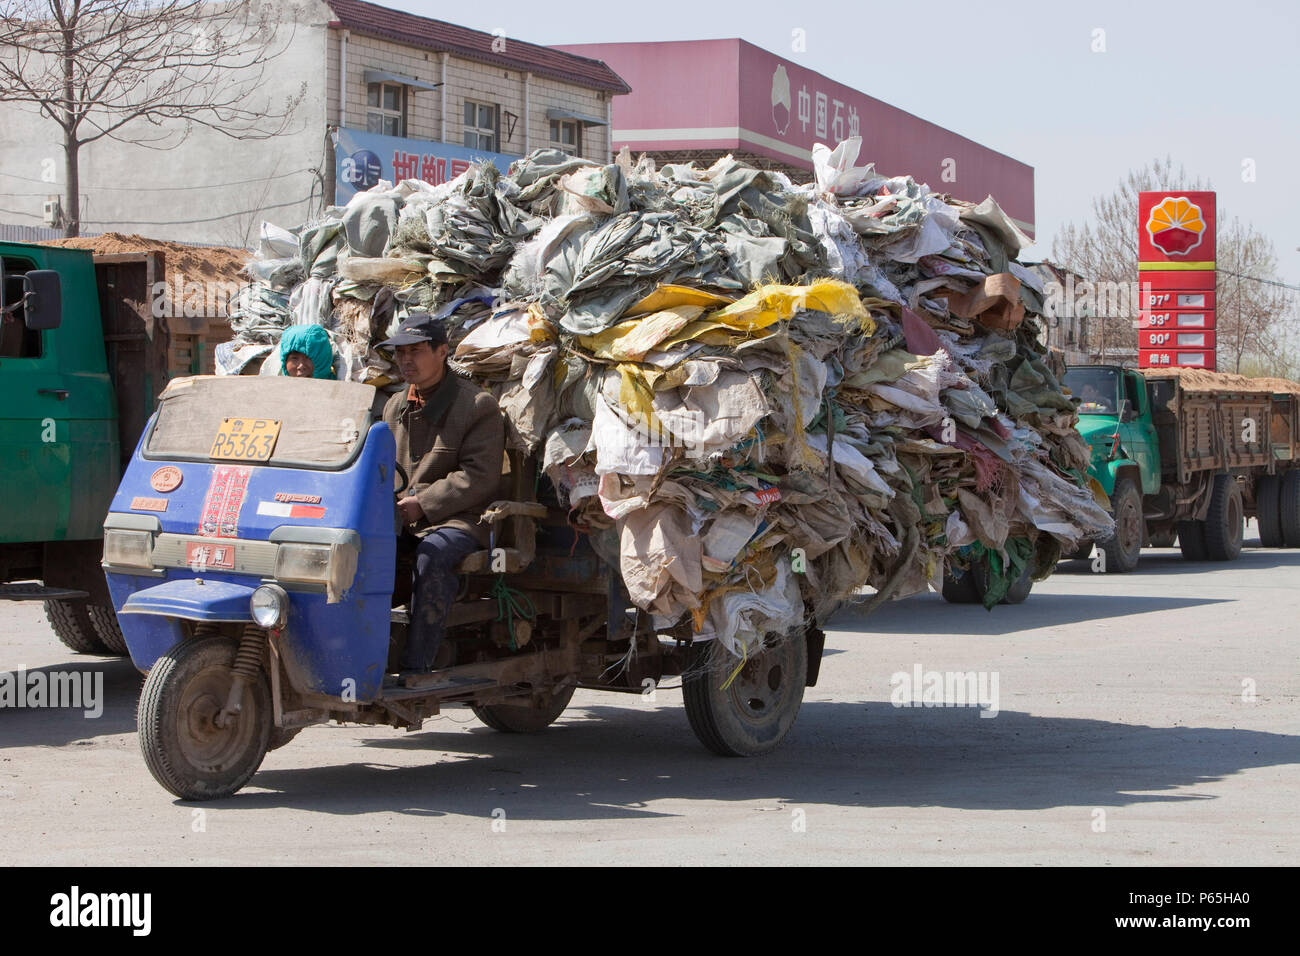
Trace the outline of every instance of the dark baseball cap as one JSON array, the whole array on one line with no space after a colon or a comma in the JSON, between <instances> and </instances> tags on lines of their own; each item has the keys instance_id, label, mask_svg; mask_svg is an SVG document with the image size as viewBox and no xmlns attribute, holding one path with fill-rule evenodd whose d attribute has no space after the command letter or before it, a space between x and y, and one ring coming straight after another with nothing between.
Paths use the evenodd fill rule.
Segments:
<instances>
[{"instance_id":1,"label":"dark baseball cap","mask_svg":"<svg viewBox=\"0 0 1300 956\"><path fill-rule=\"evenodd\" d=\"M394 347L402 345L410 345L427 342L433 347L449 342L445 323L434 319L429 313L413 313L401 322L398 333L378 345L385 347Z\"/></svg>"}]
</instances>

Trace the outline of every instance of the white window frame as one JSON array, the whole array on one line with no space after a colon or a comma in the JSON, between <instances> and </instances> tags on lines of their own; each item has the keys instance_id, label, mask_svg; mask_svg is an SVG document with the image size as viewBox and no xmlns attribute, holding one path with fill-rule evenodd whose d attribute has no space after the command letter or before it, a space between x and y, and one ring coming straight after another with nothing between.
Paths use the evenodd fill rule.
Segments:
<instances>
[{"instance_id":1,"label":"white window frame","mask_svg":"<svg viewBox=\"0 0 1300 956\"><path fill-rule=\"evenodd\" d=\"M462 141L467 148L491 152L500 152L500 105L466 98L463 102L462 119L465 115L465 110L473 106L476 123L464 123ZM478 125L479 114L484 107L492 111L494 124L491 128ZM485 146L481 143L485 137L491 137L491 146ZM472 136L475 140L474 144L466 141Z\"/></svg>"},{"instance_id":2,"label":"white window frame","mask_svg":"<svg viewBox=\"0 0 1300 956\"><path fill-rule=\"evenodd\" d=\"M378 132L383 135L407 136L407 112L408 94L406 85L390 82L367 83L366 104L367 132ZM398 95L400 106L394 111L383 107L385 91L390 88L399 91ZM394 134L384 129L384 119L396 119L399 131ZM371 89L379 87L378 107L370 104ZM371 129L371 116L380 116L379 131Z\"/></svg>"},{"instance_id":3,"label":"white window frame","mask_svg":"<svg viewBox=\"0 0 1300 956\"><path fill-rule=\"evenodd\" d=\"M575 156L582 155L582 142L583 126L578 120L568 119L549 119L550 141L552 146ZM574 137L571 143L566 142L563 138L564 127L572 128Z\"/></svg>"}]
</instances>

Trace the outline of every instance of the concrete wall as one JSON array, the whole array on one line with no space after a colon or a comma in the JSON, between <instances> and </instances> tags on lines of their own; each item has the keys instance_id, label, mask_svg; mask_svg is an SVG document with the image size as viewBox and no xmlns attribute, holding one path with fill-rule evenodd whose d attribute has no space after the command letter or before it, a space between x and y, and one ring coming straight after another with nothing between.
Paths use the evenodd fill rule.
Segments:
<instances>
[{"instance_id":1,"label":"concrete wall","mask_svg":"<svg viewBox=\"0 0 1300 956\"><path fill-rule=\"evenodd\" d=\"M322 2L311 1L277 5L288 21L274 34L270 50L281 51L265 70L267 79L249 98L250 106L282 110L287 98L307 88L287 130L272 139L239 141L197 125L182 143L170 149L149 148L142 140L158 135L151 125L138 121L121 129L122 142L106 138L82 147L80 154L81 210L83 232L119 231L185 241L239 245L256 241L258 224L264 218L286 225L296 225L321 209L321 185L311 168L324 169L326 155L324 90L320 81L330 10ZM21 225L42 225L42 201L48 196L63 194L65 183L61 130L31 108L5 102L0 108L0 221ZM56 182L40 181L47 169L56 172Z\"/></svg>"},{"instance_id":2,"label":"concrete wall","mask_svg":"<svg viewBox=\"0 0 1300 956\"><path fill-rule=\"evenodd\" d=\"M278 5L286 22L273 37L272 50L282 50L266 71L266 80L250 98L249 105L278 104L306 89L288 130L272 139L238 141L199 126L179 145L167 150L149 149L141 140L156 134L151 126L139 122L122 130L123 142L105 139L83 147L80 154L82 232L118 231L180 241L253 246L263 218L289 228L319 214L332 191L333 159L326 128L338 122L340 32L328 27L333 11L317 0ZM607 94L532 76L529 117L524 119L524 74L456 57L448 57L446 142L463 144L463 104L466 98L496 104L519 117L511 136L503 115L499 153L524 155L526 121L532 150L550 144L546 110L553 106L600 118L607 117ZM60 129L31 108L0 103L0 223L40 227L46 196L63 195L65 182ZM352 34L348 37L347 126L364 130L366 109L365 68L377 68L435 83L441 78L440 53ZM440 141L441 92L414 90L408 94L408 137ZM581 145L584 156L604 161L609 153L608 127L586 127ZM52 170L54 181L42 181Z\"/></svg>"}]
</instances>

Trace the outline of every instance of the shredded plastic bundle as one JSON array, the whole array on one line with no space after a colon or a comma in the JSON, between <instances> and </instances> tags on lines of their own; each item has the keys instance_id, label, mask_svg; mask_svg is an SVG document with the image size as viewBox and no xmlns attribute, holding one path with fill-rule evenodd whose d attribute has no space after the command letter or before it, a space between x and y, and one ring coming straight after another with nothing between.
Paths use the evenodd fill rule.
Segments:
<instances>
[{"instance_id":1,"label":"shredded plastic bundle","mask_svg":"<svg viewBox=\"0 0 1300 956\"><path fill-rule=\"evenodd\" d=\"M629 159L602 166L544 149L516 162L505 176L485 165L437 188L415 181L379 185L299 231L292 249L274 232L251 269L258 281L232 325L244 347L270 342L267 326L293 321L325 324L342 356L339 376L396 388L392 362L373 348L409 312L428 310L448 320L456 367L498 396L514 446L537 457L555 498L622 580L632 601L666 628L689 614L696 639L719 639L738 657L754 652L766 634L788 632L869 587L885 598L915 593L939 582L946 568L986 561L990 607L1026 569L1045 577L1062 552L1114 529L1086 478L1088 457L1055 364L1038 342L1042 287L1013 257L1028 240L990 197L978 206L939 195L908 177L888 178L856 165L858 139L814 150L816 183L802 186L726 157L706 170Z\"/></svg>"}]
</instances>

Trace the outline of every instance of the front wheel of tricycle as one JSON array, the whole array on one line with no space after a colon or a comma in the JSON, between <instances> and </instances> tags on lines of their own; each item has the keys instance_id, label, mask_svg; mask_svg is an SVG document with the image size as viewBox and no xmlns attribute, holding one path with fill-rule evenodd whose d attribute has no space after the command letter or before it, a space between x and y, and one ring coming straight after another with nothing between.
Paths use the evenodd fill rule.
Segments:
<instances>
[{"instance_id":1,"label":"front wheel of tricycle","mask_svg":"<svg viewBox=\"0 0 1300 956\"><path fill-rule=\"evenodd\" d=\"M226 704L231 686L238 641L215 635L181 641L153 664L142 690L138 710L138 734L145 761L158 783L185 801L222 798L237 792L257 771L267 751L272 729L270 688L264 670L244 688L241 710L222 727L216 721Z\"/></svg>"},{"instance_id":2,"label":"front wheel of tricycle","mask_svg":"<svg viewBox=\"0 0 1300 956\"><path fill-rule=\"evenodd\" d=\"M692 644L690 665L684 670L682 682L684 702L691 729L706 748L721 756L760 756L776 749L793 725L802 701L807 678L807 642L802 632L794 632L741 663L716 640Z\"/></svg>"}]
</instances>

